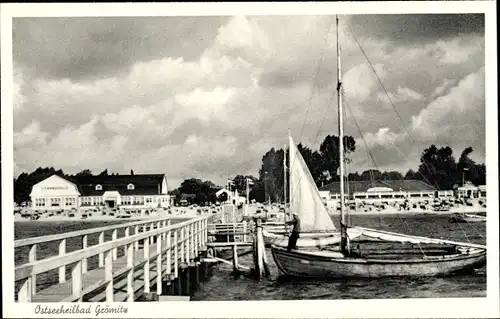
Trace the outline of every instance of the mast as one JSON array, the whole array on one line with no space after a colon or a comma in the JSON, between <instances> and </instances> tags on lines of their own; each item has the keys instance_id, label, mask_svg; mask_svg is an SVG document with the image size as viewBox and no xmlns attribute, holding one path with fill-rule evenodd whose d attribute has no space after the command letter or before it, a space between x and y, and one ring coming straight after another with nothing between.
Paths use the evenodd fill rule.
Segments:
<instances>
[{"instance_id":1,"label":"mast","mask_svg":"<svg viewBox=\"0 0 500 319\"><path fill-rule=\"evenodd\" d=\"M286 144L284 144L283 153L283 158L284 176L284 203L285 217L286 215L286 201L287 183L287 177L286 154Z\"/></svg>"},{"instance_id":2,"label":"mast","mask_svg":"<svg viewBox=\"0 0 500 319\"><path fill-rule=\"evenodd\" d=\"M343 128L343 115L342 100L342 96L341 63L340 53L339 38L339 19L337 14L336 19L337 53L337 77L338 81L337 88L338 110L338 118L339 140L339 156L340 178L340 194L341 212L340 217L341 239L341 252L345 254L347 253L347 229L345 212L344 183L344 150L343 139L344 135Z\"/></svg>"}]
</instances>

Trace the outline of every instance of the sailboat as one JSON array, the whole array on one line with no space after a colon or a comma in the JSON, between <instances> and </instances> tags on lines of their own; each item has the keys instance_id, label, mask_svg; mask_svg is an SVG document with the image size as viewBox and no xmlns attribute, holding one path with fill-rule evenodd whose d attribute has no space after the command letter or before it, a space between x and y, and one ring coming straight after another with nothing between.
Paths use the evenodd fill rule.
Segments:
<instances>
[{"instance_id":1,"label":"sailboat","mask_svg":"<svg viewBox=\"0 0 500 319\"><path fill-rule=\"evenodd\" d=\"M299 241L303 239L303 244L289 251L283 244L272 244L271 249L274 261L282 273L289 276L323 278L374 278L390 276L430 276L447 275L466 270L482 267L486 262L486 246L403 234L361 227L354 227L347 224L344 183L343 113L342 108L340 53L338 41L338 25L339 21L337 16L337 57L339 136L340 180L341 203L340 234L335 228L321 200L318 189L305 162L290 135L289 137L290 179L290 211L298 214L301 219L301 230ZM363 241L363 251L359 245L352 250L354 239ZM313 242L319 247L307 246Z\"/></svg>"}]
</instances>

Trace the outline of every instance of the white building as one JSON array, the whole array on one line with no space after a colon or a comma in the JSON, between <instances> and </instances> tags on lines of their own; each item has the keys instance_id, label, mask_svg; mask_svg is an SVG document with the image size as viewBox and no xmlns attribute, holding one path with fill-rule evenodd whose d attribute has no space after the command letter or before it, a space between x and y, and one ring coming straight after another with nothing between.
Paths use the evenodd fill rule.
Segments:
<instances>
[{"instance_id":1,"label":"white building","mask_svg":"<svg viewBox=\"0 0 500 319\"><path fill-rule=\"evenodd\" d=\"M54 175L34 185L30 194L32 205L32 209L38 211L47 211L68 210L96 206L105 206L111 208L138 209L145 208L171 207L172 199L168 192L168 186L165 174L146 174L144 175L130 175L76 176L64 178Z\"/></svg>"},{"instance_id":2,"label":"white building","mask_svg":"<svg viewBox=\"0 0 500 319\"><path fill-rule=\"evenodd\" d=\"M354 200L358 202L372 203L391 202L418 201L433 198L446 198L454 195L452 190L442 191L438 191L432 186L420 180L379 180L377 181L349 181L345 186L345 198ZM321 196L328 206L336 205L340 198L340 182L335 182L324 186L319 189Z\"/></svg>"},{"instance_id":3,"label":"white building","mask_svg":"<svg viewBox=\"0 0 500 319\"><path fill-rule=\"evenodd\" d=\"M486 198L486 185L484 185L476 186L469 182L467 182L463 185L457 188L457 197L460 198Z\"/></svg>"},{"instance_id":4,"label":"white building","mask_svg":"<svg viewBox=\"0 0 500 319\"><path fill-rule=\"evenodd\" d=\"M227 202L226 200L225 203L231 203L238 206L239 205L244 204L246 203L246 199L244 196L240 196L237 191L232 192L225 188L223 188L216 192L216 198L218 198L223 195L221 194L226 194L227 198Z\"/></svg>"}]
</instances>

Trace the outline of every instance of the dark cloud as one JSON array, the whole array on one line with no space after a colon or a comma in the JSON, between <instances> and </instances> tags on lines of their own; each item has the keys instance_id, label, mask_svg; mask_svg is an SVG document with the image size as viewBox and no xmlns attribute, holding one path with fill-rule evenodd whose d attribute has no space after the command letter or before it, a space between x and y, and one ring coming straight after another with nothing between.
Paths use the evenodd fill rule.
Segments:
<instances>
[{"instance_id":1,"label":"dark cloud","mask_svg":"<svg viewBox=\"0 0 500 319\"><path fill-rule=\"evenodd\" d=\"M426 42L469 34L477 34L484 35L484 14L412 14L384 15L351 15L349 24L357 35L369 36L391 40L391 39L398 43L402 43L409 44Z\"/></svg>"},{"instance_id":2,"label":"dark cloud","mask_svg":"<svg viewBox=\"0 0 500 319\"><path fill-rule=\"evenodd\" d=\"M33 71L38 77L49 78L68 78L74 80L93 79L106 76L115 76L118 72L127 70L131 65L140 61L148 61L164 57L182 57L186 60L196 59L213 41L219 27L228 19L224 17L90 17L88 18L13 18L13 58L16 63Z\"/></svg>"}]
</instances>

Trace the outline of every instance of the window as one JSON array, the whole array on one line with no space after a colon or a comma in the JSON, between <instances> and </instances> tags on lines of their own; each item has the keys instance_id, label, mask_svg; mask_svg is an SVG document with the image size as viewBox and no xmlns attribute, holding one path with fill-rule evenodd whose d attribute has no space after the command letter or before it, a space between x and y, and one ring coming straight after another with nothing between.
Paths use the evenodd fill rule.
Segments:
<instances>
[{"instance_id":1,"label":"window","mask_svg":"<svg viewBox=\"0 0 500 319\"><path fill-rule=\"evenodd\" d=\"M146 203L148 204L152 203L152 198L150 197L146 197L145 200Z\"/></svg>"},{"instance_id":2,"label":"window","mask_svg":"<svg viewBox=\"0 0 500 319\"><path fill-rule=\"evenodd\" d=\"M76 202L75 198L66 198L65 201L65 206L75 206Z\"/></svg>"},{"instance_id":3,"label":"window","mask_svg":"<svg viewBox=\"0 0 500 319\"><path fill-rule=\"evenodd\" d=\"M127 185L127 190L134 190L135 188L135 186L131 183Z\"/></svg>"},{"instance_id":4,"label":"window","mask_svg":"<svg viewBox=\"0 0 500 319\"><path fill-rule=\"evenodd\" d=\"M91 197L82 197L81 200L82 206L90 206L92 203Z\"/></svg>"},{"instance_id":5,"label":"window","mask_svg":"<svg viewBox=\"0 0 500 319\"><path fill-rule=\"evenodd\" d=\"M95 186L95 190L102 190L102 185L99 184Z\"/></svg>"},{"instance_id":6,"label":"window","mask_svg":"<svg viewBox=\"0 0 500 319\"><path fill-rule=\"evenodd\" d=\"M100 205L104 202L103 201L102 197L94 197L94 205Z\"/></svg>"},{"instance_id":7,"label":"window","mask_svg":"<svg viewBox=\"0 0 500 319\"><path fill-rule=\"evenodd\" d=\"M60 206L61 202L61 198L51 198L51 202L50 200L51 206L57 207L55 206Z\"/></svg>"},{"instance_id":8,"label":"window","mask_svg":"<svg viewBox=\"0 0 500 319\"><path fill-rule=\"evenodd\" d=\"M131 197L127 196L123 196L121 201L123 205L130 205L131 203Z\"/></svg>"},{"instance_id":9,"label":"window","mask_svg":"<svg viewBox=\"0 0 500 319\"><path fill-rule=\"evenodd\" d=\"M144 197L140 196L136 196L135 198L134 196L134 204L136 205L140 205L144 204Z\"/></svg>"},{"instance_id":10,"label":"window","mask_svg":"<svg viewBox=\"0 0 500 319\"><path fill-rule=\"evenodd\" d=\"M35 201L35 206L37 207L41 207L45 206L45 198L36 198Z\"/></svg>"}]
</instances>

